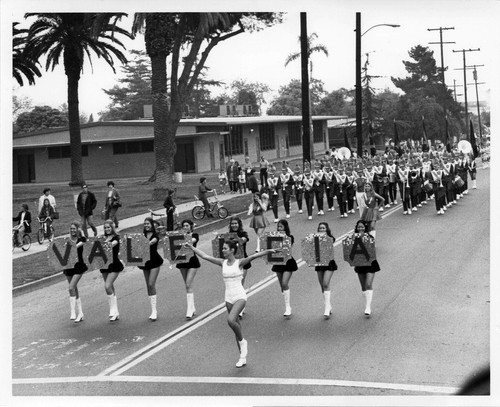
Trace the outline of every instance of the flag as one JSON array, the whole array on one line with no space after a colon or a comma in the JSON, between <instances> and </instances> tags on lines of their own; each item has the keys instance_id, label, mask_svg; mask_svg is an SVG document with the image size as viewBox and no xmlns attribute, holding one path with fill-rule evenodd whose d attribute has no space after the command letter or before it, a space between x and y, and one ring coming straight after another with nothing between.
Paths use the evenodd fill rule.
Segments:
<instances>
[{"instance_id":1,"label":"flag","mask_svg":"<svg viewBox=\"0 0 500 407\"><path fill-rule=\"evenodd\" d=\"M344 143L345 147L349 149L350 151L351 149L347 133L345 126L344 129Z\"/></svg>"},{"instance_id":2,"label":"flag","mask_svg":"<svg viewBox=\"0 0 500 407\"><path fill-rule=\"evenodd\" d=\"M399 156L401 156L403 151L402 150L400 143L401 143L400 140L397 127L396 121L394 118L393 122L394 126L394 144L395 150Z\"/></svg>"},{"instance_id":3,"label":"flag","mask_svg":"<svg viewBox=\"0 0 500 407\"><path fill-rule=\"evenodd\" d=\"M373 135L373 128L372 123L370 120L369 127L369 136L370 152L371 156L375 156L376 154L376 149L374 140Z\"/></svg>"},{"instance_id":4,"label":"flag","mask_svg":"<svg viewBox=\"0 0 500 407\"><path fill-rule=\"evenodd\" d=\"M422 122L423 134L422 151L424 152L428 152L429 150L429 146L426 129L425 124L424 116L422 116Z\"/></svg>"},{"instance_id":5,"label":"flag","mask_svg":"<svg viewBox=\"0 0 500 407\"><path fill-rule=\"evenodd\" d=\"M449 131L449 125L447 117L445 117L445 123L446 141L446 150L447 152L451 152L451 137Z\"/></svg>"},{"instance_id":6,"label":"flag","mask_svg":"<svg viewBox=\"0 0 500 407\"><path fill-rule=\"evenodd\" d=\"M476 139L473 126L472 120L470 120L470 142L473 150L474 158L476 158L479 156L478 151L477 145L476 143Z\"/></svg>"}]
</instances>

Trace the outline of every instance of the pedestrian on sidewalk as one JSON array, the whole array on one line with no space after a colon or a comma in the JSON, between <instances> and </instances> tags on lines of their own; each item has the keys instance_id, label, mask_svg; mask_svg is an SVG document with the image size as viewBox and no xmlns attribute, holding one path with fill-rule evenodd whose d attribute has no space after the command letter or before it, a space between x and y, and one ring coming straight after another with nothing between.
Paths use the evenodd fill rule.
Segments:
<instances>
[{"instance_id":1,"label":"pedestrian on sidewalk","mask_svg":"<svg viewBox=\"0 0 500 407\"><path fill-rule=\"evenodd\" d=\"M255 175L255 170L251 168L250 175L247 180L248 184L248 187L249 191L253 193L253 194L259 192L259 186L257 178Z\"/></svg>"},{"instance_id":2,"label":"pedestrian on sidewalk","mask_svg":"<svg viewBox=\"0 0 500 407\"><path fill-rule=\"evenodd\" d=\"M376 272L380 271L380 267L376 259L368 266L358 266L354 267L354 271L357 273L360 283L363 295L365 298L365 309L364 313L368 318L371 314L371 306L373 295L373 282L374 276ZM374 238L368 231L364 221L360 219L356 223L353 235L353 239L356 234L361 236L366 235Z\"/></svg>"},{"instance_id":3,"label":"pedestrian on sidewalk","mask_svg":"<svg viewBox=\"0 0 500 407\"><path fill-rule=\"evenodd\" d=\"M235 160L231 159L228 166L226 171L229 182L230 189L231 193L236 193L238 190L238 182L239 170L240 172L239 166Z\"/></svg>"},{"instance_id":4,"label":"pedestrian on sidewalk","mask_svg":"<svg viewBox=\"0 0 500 407\"><path fill-rule=\"evenodd\" d=\"M84 183L82 186L82 192L78 195L77 202L77 211L81 218L82 231L87 239L88 237L87 223L91 228L94 233L94 237L97 236L97 230L93 222L93 211L96 207L97 203L95 196L92 192L88 190L88 186Z\"/></svg>"},{"instance_id":5,"label":"pedestrian on sidewalk","mask_svg":"<svg viewBox=\"0 0 500 407\"><path fill-rule=\"evenodd\" d=\"M238 242L234 240L229 240L224 243L222 251L224 259L215 258L206 254L189 243L187 246L197 255L203 259L222 268L222 275L225 285L225 301L228 314L227 322L235 335L240 355L235 367L240 368L246 365L247 361L248 345L247 340L244 339L239 319L239 315L245 307L247 299L247 295L242 285L243 267L252 261L276 250L272 249L265 250L242 259L236 259L235 255L240 248Z\"/></svg>"},{"instance_id":6,"label":"pedestrian on sidewalk","mask_svg":"<svg viewBox=\"0 0 500 407\"><path fill-rule=\"evenodd\" d=\"M260 164L260 180L261 188L266 188L267 186L268 174L268 170L269 162L263 157L265 156L261 156L259 166Z\"/></svg>"},{"instance_id":7,"label":"pedestrian on sidewalk","mask_svg":"<svg viewBox=\"0 0 500 407\"><path fill-rule=\"evenodd\" d=\"M244 192L246 193L246 179L245 170L241 169L238 178L239 186L239 190L240 194Z\"/></svg>"},{"instance_id":8,"label":"pedestrian on sidewalk","mask_svg":"<svg viewBox=\"0 0 500 407\"><path fill-rule=\"evenodd\" d=\"M46 187L43 191L43 193L40 197L38 203L38 212L39 214L43 206L44 202L45 199L49 199L50 204L53 208L55 212L56 208L56 202L55 198L51 193L51 189Z\"/></svg>"},{"instance_id":9,"label":"pedestrian on sidewalk","mask_svg":"<svg viewBox=\"0 0 500 407\"><path fill-rule=\"evenodd\" d=\"M143 235L149 240L150 258L144 265L139 267L143 272L146 284L147 291L151 306L151 314L148 318L152 321L157 321L157 301L156 282L161 266L163 263L163 259L158 252L158 247L159 237L155 227L155 221L150 217L145 217L144 224Z\"/></svg>"},{"instance_id":10,"label":"pedestrian on sidewalk","mask_svg":"<svg viewBox=\"0 0 500 407\"><path fill-rule=\"evenodd\" d=\"M263 198L265 198L266 194L262 194L262 200L260 193L253 193L253 201L250 205L248 211L248 215L253 215L249 227L254 229L257 236L257 243L256 252L260 252L260 238L261 234L265 231L266 227L270 225L270 223L265 216L265 213L267 209L267 201Z\"/></svg>"},{"instance_id":11,"label":"pedestrian on sidewalk","mask_svg":"<svg viewBox=\"0 0 500 407\"><path fill-rule=\"evenodd\" d=\"M104 220L109 219L113 220L116 229L119 226L118 221L116 214L118 210L122 205L121 203L119 191L115 189L115 185L113 181L108 181L107 183L108 189L108 193L105 201L104 214Z\"/></svg>"},{"instance_id":12,"label":"pedestrian on sidewalk","mask_svg":"<svg viewBox=\"0 0 500 407\"><path fill-rule=\"evenodd\" d=\"M109 320L114 321L119 320L119 313L117 303L116 291L114 287L114 283L120 273L125 267L118 257L118 255L120 248L120 237L116 232L114 226L114 222L109 219L104 221L104 235L105 241L110 243L112 247L112 252L113 260L107 269L100 269L105 285L105 290L107 295L110 312L109 313Z\"/></svg>"},{"instance_id":13,"label":"pedestrian on sidewalk","mask_svg":"<svg viewBox=\"0 0 500 407\"><path fill-rule=\"evenodd\" d=\"M331 301L331 297L330 282L334 271L338 269L338 267L334 259L332 259L327 266L316 266L315 269L322 292L324 301L324 318L329 319L332 312ZM329 226L327 222L320 222L318 225L317 233L325 235L329 237L333 238L333 243L336 241L332 234Z\"/></svg>"},{"instance_id":14,"label":"pedestrian on sidewalk","mask_svg":"<svg viewBox=\"0 0 500 407\"><path fill-rule=\"evenodd\" d=\"M292 256L285 265L272 265L272 271L276 272L280 287L284 300L285 304L285 308L284 317L288 319L291 317L292 313L290 302L290 295L289 282L293 272L295 272L298 268L296 261ZM287 236L291 238L291 245L293 246L294 241L294 237L290 234L290 230L289 226L288 221L282 219L277 222L277 232L284 232Z\"/></svg>"},{"instance_id":15,"label":"pedestrian on sidewalk","mask_svg":"<svg viewBox=\"0 0 500 407\"><path fill-rule=\"evenodd\" d=\"M81 322L84 318L81 300L77 285L81 278L84 272L88 270L88 268L83 260L83 245L86 239L82 232L80 223L76 221L71 223L69 231L69 239L76 245L77 251L78 261L74 264L72 268L64 269L63 272L69 284L70 308L70 319L77 323Z\"/></svg>"},{"instance_id":16,"label":"pedestrian on sidewalk","mask_svg":"<svg viewBox=\"0 0 500 407\"><path fill-rule=\"evenodd\" d=\"M175 266L180 270L185 285L186 291L187 304L186 319L191 320L196 313L193 288L194 279L201 263L195 253L188 261L187 263L180 263ZM196 247L199 240L199 236L198 233L194 233L194 223L188 219L182 220L182 229L186 234L191 246Z\"/></svg>"},{"instance_id":17,"label":"pedestrian on sidewalk","mask_svg":"<svg viewBox=\"0 0 500 407\"><path fill-rule=\"evenodd\" d=\"M227 191L225 191L226 186L228 183L228 179L226 171L222 168L221 167L218 178L219 179L219 183L221 190L221 194L223 194Z\"/></svg>"},{"instance_id":18,"label":"pedestrian on sidewalk","mask_svg":"<svg viewBox=\"0 0 500 407\"><path fill-rule=\"evenodd\" d=\"M166 230L169 231L173 231L174 229L174 219L176 210L176 206L173 201L173 198L174 190L170 189L167 189L167 196L165 200L163 205L166 209Z\"/></svg>"}]
</instances>

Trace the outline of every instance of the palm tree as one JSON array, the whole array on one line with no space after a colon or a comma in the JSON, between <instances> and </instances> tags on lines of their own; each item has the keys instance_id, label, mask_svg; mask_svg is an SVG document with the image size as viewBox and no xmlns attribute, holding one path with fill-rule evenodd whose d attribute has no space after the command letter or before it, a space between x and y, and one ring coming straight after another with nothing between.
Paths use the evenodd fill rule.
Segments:
<instances>
[{"instance_id":1,"label":"palm tree","mask_svg":"<svg viewBox=\"0 0 500 407\"><path fill-rule=\"evenodd\" d=\"M24 52L28 30L26 29L20 29L16 27L19 23L17 22L13 22L13 76L17 81L20 86L24 86L23 75L28 81L29 85L35 85L35 76L41 77L41 73L37 65L39 65L37 61L34 61L27 56Z\"/></svg>"},{"instance_id":2,"label":"palm tree","mask_svg":"<svg viewBox=\"0 0 500 407\"><path fill-rule=\"evenodd\" d=\"M53 70L62 60L67 78L68 93L67 97L71 158L71 178L70 185L82 185L84 181L82 164L79 103L78 93L80 77L86 56L91 64L91 52L99 58L103 58L114 71L114 56L123 64L128 60L118 47L125 49L123 44L115 35L120 34L130 37L129 33L115 24L126 14L98 13L27 13L24 18L37 17L36 21L29 28L25 52L33 61L39 61L42 56L46 56L46 70Z\"/></svg>"},{"instance_id":3,"label":"palm tree","mask_svg":"<svg viewBox=\"0 0 500 407\"><path fill-rule=\"evenodd\" d=\"M311 58L311 55L316 52L321 52L328 57L328 50L326 46L322 44L313 45L313 41L318 37L316 33L311 33L307 38L307 42L308 56L310 63L310 78L312 79L313 66ZM291 62L301 57L301 53L300 52L289 54L289 55L286 59L285 63L285 67ZM300 42L300 36L299 38L299 44Z\"/></svg>"}]
</instances>

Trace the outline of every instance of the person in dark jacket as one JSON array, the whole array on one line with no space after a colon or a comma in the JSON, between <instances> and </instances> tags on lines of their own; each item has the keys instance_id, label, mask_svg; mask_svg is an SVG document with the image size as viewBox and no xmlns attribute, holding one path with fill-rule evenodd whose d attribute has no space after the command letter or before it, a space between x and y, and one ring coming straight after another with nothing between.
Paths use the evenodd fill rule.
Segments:
<instances>
[{"instance_id":1,"label":"person in dark jacket","mask_svg":"<svg viewBox=\"0 0 500 407\"><path fill-rule=\"evenodd\" d=\"M173 196L174 190L168 188L167 192L167 196L164 202L163 206L165 207L167 220L166 229L168 231L173 231L174 229L174 214L176 209L176 205L174 204L172 194Z\"/></svg>"},{"instance_id":2,"label":"person in dark jacket","mask_svg":"<svg viewBox=\"0 0 500 407\"><path fill-rule=\"evenodd\" d=\"M91 228L94 233L94 236L97 236L97 230L93 222L93 211L97 205L97 201L94 194L88 190L88 186L84 183L82 186L82 191L79 195L77 199L77 211L81 218L82 230L86 238L88 238L87 223Z\"/></svg>"},{"instance_id":3,"label":"person in dark jacket","mask_svg":"<svg viewBox=\"0 0 500 407\"><path fill-rule=\"evenodd\" d=\"M255 170L253 169L251 169L249 177L247 178L248 186L249 189L253 194L258 192L259 190L259 186L258 181L255 175Z\"/></svg>"},{"instance_id":4,"label":"person in dark jacket","mask_svg":"<svg viewBox=\"0 0 500 407\"><path fill-rule=\"evenodd\" d=\"M17 221L18 225L13 228L18 231L17 236L17 240L18 246L22 244L21 240L24 233L32 233L31 226L31 214L28 209L29 209L27 204L21 204L21 210L17 217L13 217L13 221Z\"/></svg>"}]
</instances>

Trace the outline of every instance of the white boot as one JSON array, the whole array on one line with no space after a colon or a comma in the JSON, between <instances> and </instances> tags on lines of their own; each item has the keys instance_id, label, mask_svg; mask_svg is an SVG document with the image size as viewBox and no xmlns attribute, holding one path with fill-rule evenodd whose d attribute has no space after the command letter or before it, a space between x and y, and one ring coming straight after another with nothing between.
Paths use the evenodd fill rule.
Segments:
<instances>
[{"instance_id":1,"label":"white boot","mask_svg":"<svg viewBox=\"0 0 500 407\"><path fill-rule=\"evenodd\" d=\"M73 322L78 323L84 319L84 316L81 303L81 298L77 298L79 299L76 299L76 318Z\"/></svg>"},{"instance_id":2,"label":"white boot","mask_svg":"<svg viewBox=\"0 0 500 407\"><path fill-rule=\"evenodd\" d=\"M240 349L240 356L238 361L236 364L237 369L246 365L246 359L248 351L248 345L247 340L243 339L239 341Z\"/></svg>"},{"instance_id":3,"label":"white boot","mask_svg":"<svg viewBox=\"0 0 500 407\"><path fill-rule=\"evenodd\" d=\"M108 300L109 310L109 318L113 317L115 312L113 306L113 299L114 295L112 294L108 294L107 296Z\"/></svg>"},{"instance_id":4,"label":"white boot","mask_svg":"<svg viewBox=\"0 0 500 407\"><path fill-rule=\"evenodd\" d=\"M110 296L111 297L110 299L111 303L110 310L110 321L114 321L119 320L119 313L117 305L117 298L115 294L111 294L113 295L108 296L108 300Z\"/></svg>"},{"instance_id":5,"label":"white boot","mask_svg":"<svg viewBox=\"0 0 500 407\"><path fill-rule=\"evenodd\" d=\"M187 319L191 319L196 312L194 302L194 293L187 293L187 308L186 317Z\"/></svg>"},{"instance_id":6,"label":"white boot","mask_svg":"<svg viewBox=\"0 0 500 407\"><path fill-rule=\"evenodd\" d=\"M373 236L375 239L376 237L376 230L373 230L368 233Z\"/></svg>"},{"instance_id":7,"label":"white boot","mask_svg":"<svg viewBox=\"0 0 500 407\"><path fill-rule=\"evenodd\" d=\"M285 311L283 315L286 317L290 317L292 313L290 305L290 291L289 289L283 291L283 295L285 303Z\"/></svg>"},{"instance_id":8,"label":"white boot","mask_svg":"<svg viewBox=\"0 0 500 407\"><path fill-rule=\"evenodd\" d=\"M70 320L75 320L76 318L76 297L70 296L70 309L71 311L70 316Z\"/></svg>"},{"instance_id":9,"label":"white boot","mask_svg":"<svg viewBox=\"0 0 500 407\"><path fill-rule=\"evenodd\" d=\"M365 292L364 290L365 300L365 310L364 312L366 316L370 316L371 314L371 305L373 294L373 290L366 290Z\"/></svg>"},{"instance_id":10,"label":"white boot","mask_svg":"<svg viewBox=\"0 0 500 407\"><path fill-rule=\"evenodd\" d=\"M260 236L257 236L257 241L256 252L260 252Z\"/></svg>"},{"instance_id":11,"label":"white boot","mask_svg":"<svg viewBox=\"0 0 500 407\"><path fill-rule=\"evenodd\" d=\"M156 306L157 300L156 295L151 295L149 297L151 305L151 309L152 311L150 316L149 317L150 320L155 321L157 320L157 310Z\"/></svg>"},{"instance_id":12,"label":"white boot","mask_svg":"<svg viewBox=\"0 0 500 407\"><path fill-rule=\"evenodd\" d=\"M324 297L324 304L325 308L324 313L324 317L325 319L329 319L332 312L331 311L332 309L330 300L331 296L331 291L324 291L323 295Z\"/></svg>"},{"instance_id":13,"label":"white boot","mask_svg":"<svg viewBox=\"0 0 500 407\"><path fill-rule=\"evenodd\" d=\"M472 181L472 187L473 189L477 189L476 180L472 180L471 183Z\"/></svg>"}]
</instances>

